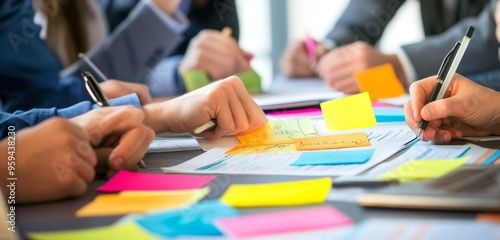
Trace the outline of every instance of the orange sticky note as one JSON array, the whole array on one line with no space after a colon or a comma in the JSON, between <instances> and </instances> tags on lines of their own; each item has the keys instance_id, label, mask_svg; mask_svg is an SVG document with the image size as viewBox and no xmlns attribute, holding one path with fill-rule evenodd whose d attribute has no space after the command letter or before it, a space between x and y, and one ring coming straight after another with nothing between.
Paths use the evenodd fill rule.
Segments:
<instances>
[{"instance_id":1,"label":"orange sticky note","mask_svg":"<svg viewBox=\"0 0 500 240\"><path fill-rule=\"evenodd\" d=\"M320 104L324 119L327 126L328 130L332 131L339 130L345 130L368 127L374 126L377 124L370 98L369 92L362 93L339 99L324 102Z\"/></svg>"},{"instance_id":2,"label":"orange sticky note","mask_svg":"<svg viewBox=\"0 0 500 240\"><path fill-rule=\"evenodd\" d=\"M388 98L397 97L405 94L405 90L398 79L393 68L391 64L385 64L380 66L369 69L359 73L355 74L356 81L361 93L366 91L370 93L371 98L372 102L381 98Z\"/></svg>"},{"instance_id":3,"label":"orange sticky note","mask_svg":"<svg viewBox=\"0 0 500 240\"><path fill-rule=\"evenodd\" d=\"M311 137L307 138L295 139L295 146L297 150L313 150L334 149L355 147L372 146L368 139L366 133L361 132L359 133L355 133L343 134L327 136Z\"/></svg>"}]
</instances>

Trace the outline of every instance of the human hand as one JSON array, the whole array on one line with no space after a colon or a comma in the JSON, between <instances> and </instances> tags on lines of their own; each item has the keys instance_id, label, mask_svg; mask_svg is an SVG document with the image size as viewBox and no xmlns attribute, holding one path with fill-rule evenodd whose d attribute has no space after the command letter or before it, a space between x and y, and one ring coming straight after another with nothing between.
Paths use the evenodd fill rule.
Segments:
<instances>
[{"instance_id":1,"label":"human hand","mask_svg":"<svg viewBox=\"0 0 500 240\"><path fill-rule=\"evenodd\" d=\"M91 143L97 154L99 162L99 173L104 169L108 170L108 176L120 169L136 170L138 162L142 159L148 147L154 136L154 132L150 128L143 125L144 116L144 112L140 109L130 106L124 106L120 107L108 107L96 109L74 118L70 120L86 130L89 134Z\"/></svg>"},{"instance_id":2,"label":"human hand","mask_svg":"<svg viewBox=\"0 0 500 240\"><path fill-rule=\"evenodd\" d=\"M165 13L171 16L173 15L178 8L179 4L180 4L181 0L152 0L153 3L157 6Z\"/></svg>"},{"instance_id":3,"label":"human hand","mask_svg":"<svg viewBox=\"0 0 500 240\"><path fill-rule=\"evenodd\" d=\"M461 138L464 136L486 136L490 134L500 134L500 105L496 104L500 101L500 93L490 89L481 86L456 73L449 87L444 99L439 100L426 104L430 97L436 82L436 76L430 77L413 83L410 87L410 92L411 98L405 105L405 116L408 126L416 132L418 131L420 121L424 119L430 122L423 133L422 140L426 141L433 140L437 143L446 143L456 138Z\"/></svg>"},{"instance_id":4,"label":"human hand","mask_svg":"<svg viewBox=\"0 0 500 240\"><path fill-rule=\"evenodd\" d=\"M215 129L206 131L200 134L200 136L211 139L216 139L228 135L242 135L258 129L268 122L263 112L250 96L242 82L239 78L233 76L216 82L174 99L161 103L150 104L145 106L146 118L145 122L148 126L152 126L156 132L189 132L212 119L216 119L217 125Z\"/></svg>"},{"instance_id":5,"label":"human hand","mask_svg":"<svg viewBox=\"0 0 500 240\"><path fill-rule=\"evenodd\" d=\"M397 56L393 55L384 54L374 48L367 43L360 41L334 49L320 59L317 69L319 76L323 78L327 85L338 91L350 94L358 93L359 91L355 78L355 74L364 70L387 63L391 63L395 70L397 77L406 89L406 78L402 67Z\"/></svg>"},{"instance_id":6,"label":"human hand","mask_svg":"<svg viewBox=\"0 0 500 240\"><path fill-rule=\"evenodd\" d=\"M313 77L317 75L315 70L317 63L313 63L309 58L305 45L304 41L297 41L288 46L283 55L281 59L280 66L281 71L286 77L293 78ZM316 55L319 60L324 55L329 51L321 44L316 41Z\"/></svg>"},{"instance_id":7,"label":"human hand","mask_svg":"<svg viewBox=\"0 0 500 240\"><path fill-rule=\"evenodd\" d=\"M147 86L143 84L132 83L114 80L109 80L99 84L101 89L103 93L107 99L111 99L120 97L134 93L138 95L141 105L143 105L153 102Z\"/></svg>"},{"instance_id":8,"label":"human hand","mask_svg":"<svg viewBox=\"0 0 500 240\"><path fill-rule=\"evenodd\" d=\"M96 165L96 156L89 142L90 138L86 131L77 125L67 120L58 118L52 118L41 123L37 126L21 130L14 135L15 149L8 149L10 139L6 138L0 142L0 155L5 161L5 167L0 168L3 176L1 180L5 192L10 191L6 186L10 183L6 176L18 178L15 183L16 197L16 203L28 203L53 200L83 195L86 191L87 185L95 176L94 166ZM8 151L15 151L15 166L14 175L8 175L7 168Z\"/></svg>"},{"instance_id":9,"label":"human hand","mask_svg":"<svg viewBox=\"0 0 500 240\"><path fill-rule=\"evenodd\" d=\"M179 65L179 72L182 73L194 69L206 71L210 76L212 80L218 80L234 74L240 73L250 69L250 61L253 56L241 49L235 39L225 36L218 31L212 30L203 30L191 40L185 55Z\"/></svg>"}]
</instances>

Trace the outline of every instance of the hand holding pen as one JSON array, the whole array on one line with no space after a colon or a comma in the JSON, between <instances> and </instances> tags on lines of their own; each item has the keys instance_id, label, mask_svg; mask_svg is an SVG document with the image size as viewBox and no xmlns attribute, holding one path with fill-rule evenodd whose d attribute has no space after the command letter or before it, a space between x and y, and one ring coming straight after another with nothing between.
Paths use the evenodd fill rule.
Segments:
<instances>
[{"instance_id":1,"label":"hand holding pen","mask_svg":"<svg viewBox=\"0 0 500 240\"><path fill-rule=\"evenodd\" d=\"M438 72L435 88L434 88L430 97L429 102L432 102L443 98L453 77L464 54L466 50L472 36L474 32L474 27L470 26L462 40L456 43L452 49L447 55L444 60ZM419 126L417 135L421 138L426 126L427 128L428 121L422 120Z\"/></svg>"}]
</instances>

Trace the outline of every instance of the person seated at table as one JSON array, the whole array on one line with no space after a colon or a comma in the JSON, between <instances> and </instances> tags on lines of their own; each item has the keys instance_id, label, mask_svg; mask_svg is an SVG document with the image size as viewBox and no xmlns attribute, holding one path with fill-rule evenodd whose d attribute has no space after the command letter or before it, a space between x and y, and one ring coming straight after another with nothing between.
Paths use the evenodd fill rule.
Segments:
<instances>
[{"instance_id":1,"label":"person seated at table","mask_svg":"<svg viewBox=\"0 0 500 240\"><path fill-rule=\"evenodd\" d=\"M5 186L9 185L8 177L16 177L16 203L25 203L54 200L82 195L86 191L87 185L94 177L96 173L106 170L109 175L120 169L135 170L138 162L144 155L155 132L189 132L212 119L217 120L217 126L202 133L198 136L214 139L227 135L236 135L245 134L257 129L267 122L265 115L248 93L240 79L236 77L230 77L166 102L147 104L141 110L136 94L109 101L111 105L129 104L131 100L135 101L134 107L108 107L96 109L88 102L83 102L65 109L34 109L26 112L0 113L0 135L3 139L0 143L0 157L6 161L5 167L0 168L1 183ZM16 167L11 171L15 174L10 176L9 165ZM69 120L54 117L70 118ZM6 193L10 190L3 188Z\"/></svg>"},{"instance_id":2,"label":"person seated at table","mask_svg":"<svg viewBox=\"0 0 500 240\"><path fill-rule=\"evenodd\" d=\"M438 100L427 104L436 82L436 76L426 78L422 80L415 82L411 85L409 90L411 98L405 105L405 116L407 124L417 134L420 121L424 120L429 121L429 123L422 135L422 140L427 141L432 140L437 143L445 143L449 142L453 139L458 139L468 136L472 137L477 136L500 135L500 92L482 86L456 73L451 82L444 99Z\"/></svg>"},{"instance_id":3,"label":"person seated at table","mask_svg":"<svg viewBox=\"0 0 500 240\"><path fill-rule=\"evenodd\" d=\"M500 63L497 59L497 54L490 50L498 46L494 34L495 23L492 18L497 0L466 0L446 1L440 0L420 1L422 21L425 38L421 41L401 46L397 54L382 52L375 47L382 36L386 28L405 1L379 0L371 1L351 0L346 9L322 44L317 43L317 64L311 64L303 41L290 44L282 57L281 66L282 73L289 78L320 76L327 85L336 90L351 94L360 92L355 80L355 74L364 70L387 63L393 64L396 75L406 89L413 82L424 77L436 74L443 58L458 40L462 39L468 27L472 25L476 28L474 36L457 71L470 77L483 85L500 90L500 85L491 83L495 81L484 81L484 78L491 78L500 79L500 74L491 71L500 69Z\"/></svg>"}]
</instances>

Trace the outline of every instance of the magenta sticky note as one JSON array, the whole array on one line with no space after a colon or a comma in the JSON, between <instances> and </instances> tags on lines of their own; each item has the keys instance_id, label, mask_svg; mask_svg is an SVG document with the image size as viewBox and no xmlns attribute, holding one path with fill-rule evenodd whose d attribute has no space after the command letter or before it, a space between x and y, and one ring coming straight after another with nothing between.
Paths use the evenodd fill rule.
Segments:
<instances>
[{"instance_id":1,"label":"magenta sticky note","mask_svg":"<svg viewBox=\"0 0 500 240\"><path fill-rule=\"evenodd\" d=\"M133 191L156 191L179 190L195 189L203 187L215 178L215 176L186 175L176 174L161 174L143 173L127 171L120 171L105 184L96 190L103 192L110 192Z\"/></svg>"},{"instance_id":2,"label":"magenta sticky note","mask_svg":"<svg viewBox=\"0 0 500 240\"><path fill-rule=\"evenodd\" d=\"M260 214L237 217L223 218L216 220L216 225L221 232L232 238L243 238L294 232L330 228L352 224L352 220L347 216L330 206L319 207L296 210Z\"/></svg>"},{"instance_id":3,"label":"magenta sticky note","mask_svg":"<svg viewBox=\"0 0 500 240\"><path fill-rule=\"evenodd\" d=\"M268 116L277 117L307 117L322 116L322 113L320 108L308 108L304 109L286 110L268 113L267 114Z\"/></svg>"},{"instance_id":4,"label":"magenta sticky note","mask_svg":"<svg viewBox=\"0 0 500 240\"><path fill-rule=\"evenodd\" d=\"M372 102L372 107L375 108L399 108L399 107L383 103L377 102Z\"/></svg>"}]
</instances>

